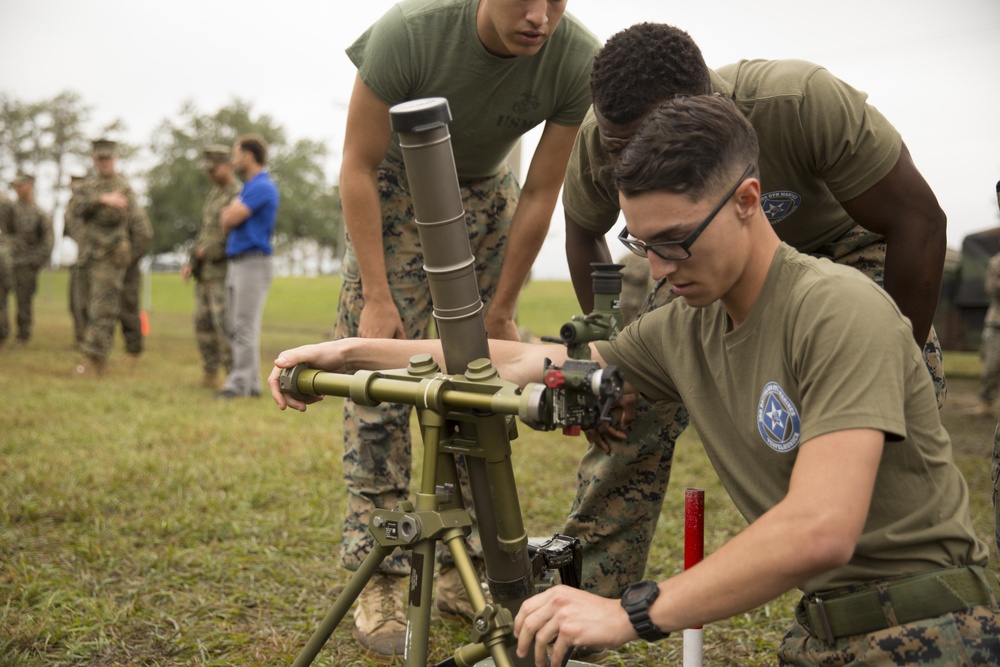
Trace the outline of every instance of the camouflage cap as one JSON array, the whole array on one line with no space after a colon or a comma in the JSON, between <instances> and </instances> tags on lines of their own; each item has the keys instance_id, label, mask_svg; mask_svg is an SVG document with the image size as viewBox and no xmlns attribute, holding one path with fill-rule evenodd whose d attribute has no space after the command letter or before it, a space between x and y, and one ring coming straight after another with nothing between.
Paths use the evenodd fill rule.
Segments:
<instances>
[{"instance_id":1,"label":"camouflage cap","mask_svg":"<svg viewBox=\"0 0 1000 667\"><path fill-rule=\"evenodd\" d=\"M100 138L92 141L92 152L95 157L111 157L117 154L117 142L104 138Z\"/></svg>"},{"instance_id":2,"label":"camouflage cap","mask_svg":"<svg viewBox=\"0 0 1000 667\"><path fill-rule=\"evenodd\" d=\"M229 162L230 158L230 148L224 145L218 144L214 144L206 147L202 150L202 155L206 168L210 168L222 164Z\"/></svg>"},{"instance_id":3,"label":"camouflage cap","mask_svg":"<svg viewBox=\"0 0 1000 667\"><path fill-rule=\"evenodd\" d=\"M32 175L23 172L19 172L16 176L11 185L19 185L27 183L34 184L35 182L35 177Z\"/></svg>"}]
</instances>

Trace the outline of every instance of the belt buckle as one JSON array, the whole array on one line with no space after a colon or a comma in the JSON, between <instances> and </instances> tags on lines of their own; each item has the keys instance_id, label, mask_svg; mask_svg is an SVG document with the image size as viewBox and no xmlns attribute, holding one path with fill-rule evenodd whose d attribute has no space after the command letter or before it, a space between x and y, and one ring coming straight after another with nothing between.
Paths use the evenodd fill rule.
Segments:
<instances>
[{"instance_id":1,"label":"belt buckle","mask_svg":"<svg viewBox=\"0 0 1000 667\"><path fill-rule=\"evenodd\" d=\"M831 645L833 644L836 638L835 638L825 606L824 600L817 595L814 595L811 600L816 606L817 612L821 621L822 629L825 635L824 639Z\"/></svg>"}]
</instances>

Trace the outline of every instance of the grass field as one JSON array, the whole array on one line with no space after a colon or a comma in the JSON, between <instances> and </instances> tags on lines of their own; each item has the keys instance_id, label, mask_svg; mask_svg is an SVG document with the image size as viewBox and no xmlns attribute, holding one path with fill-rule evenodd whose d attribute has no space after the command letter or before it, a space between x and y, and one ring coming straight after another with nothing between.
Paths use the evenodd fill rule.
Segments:
<instances>
[{"instance_id":1,"label":"grass field","mask_svg":"<svg viewBox=\"0 0 1000 667\"><path fill-rule=\"evenodd\" d=\"M191 324L192 290L175 275L155 274L147 351L138 369L125 370L119 341L108 377L101 380L73 380L70 323L66 308L66 273L43 273L37 300L35 336L29 347L0 349L0 662L0 667L84 665L282 665L292 663L348 578L336 563L345 498L341 478L340 399L329 399L304 414L279 412L268 399L219 402L198 385L201 372ZM706 549L708 553L745 527L704 458L693 429L688 429L677 449L673 478L649 563L648 576L662 579L682 567L683 490L686 486L706 489ZM535 432L522 426L514 447L515 474L529 535L547 535L559 529L574 495L576 466L586 441ZM262 358L273 359L281 349L325 338L332 326L339 282L332 278L278 278L271 291L265 314ZM798 595L789 594L762 608L705 628L706 665L769 665ZM972 488L974 522L983 539L993 544L988 461L993 423L960 417L945 410L946 425L963 435L955 455ZM577 311L569 283L533 282L523 297L520 322L536 334L553 334ZM680 664L680 634L653 646L638 642L609 655L605 665ZM371 664L352 638L346 619L314 664L338 666ZM433 625L431 665L447 657L469 637L465 625L441 619ZM968 392L979 365L973 354L948 356L953 389Z\"/></svg>"}]
</instances>

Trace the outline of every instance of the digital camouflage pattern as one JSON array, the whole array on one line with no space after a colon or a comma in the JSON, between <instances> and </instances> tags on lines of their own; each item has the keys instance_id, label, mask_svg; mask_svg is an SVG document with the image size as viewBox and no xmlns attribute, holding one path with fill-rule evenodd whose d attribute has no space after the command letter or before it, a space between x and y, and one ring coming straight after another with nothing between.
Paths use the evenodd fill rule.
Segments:
<instances>
[{"instance_id":1,"label":"digital camouflage pattern","mask_svg":"<svg viewBox=\"0 0 1000 667\"><path fill-rule=\"evenodd\" d=\"M14 287L14 278L13 259L11 253L11 236L13 207L11 201L0 193L0 344L9 336L9 323L7 311L8 296Z\"/></svg>"},{"instance_id":2,"label":"digital camouflage pattern","mask_svg":"<svg viewBox=\"0 0 1000 667\"><path fill-rule=\"evenodd\" d=\"M223 208L240 194L240 185L234 181L224 188L214 185L203 207L201 224L189 260L196 281L194 323L197 342L202 359L204 372L209 376L222 369L228 374L232 364L231 346L226 331L226 292L225 288L226 266L225 246L226 236L222 229L219 216ZM198 249L202 251L203 259L198 259L195 254Z\"/></svg>"},{"instance_id":3,"label":"digital camouflage pattern","mask_svg":"<svg viewBox=\"0 0 1000 667\"><path fill-rule=\"evenodd\" d=\"M144 348L144 337L142 331L140 312L140 299L142 280L140 261L150 250L153 238L153 228L143 207L137 207L135 214L130 216L128 229L131 248L131 259L123 280L123 286L120 319L127 353L131 355L140 355Z\"/></svg>"},{"instance_id":4,"label":"digital camouflage pattern","mask_svg":"<svg viewBox=\"0 0 1000 667\"><path fill-rule=\"evenodd\" d=\"M998 422L994 437L994 443L991 462L991 476L993 483L992 501L994 506L995 522L995 540L998 553L1000 553L1000 422Z\"/></svg>"},{"instance_id":5,"label":"digital camouflage pattern","mask_svg":"<svg viewBox=\"0 0 1000 667\"><path fill-rule=\"evenodd\" d=\"M346 568L356 570L371 549L372 541L366 525L374 508L393 508L409 495L412 448L410 430L410 406L392 404L369 408L345 399L343 473L348 490L348 503L343 530L341 561ZM417 229L403 166L386 161L380 166L378 180L383 222L383 240L389 286L402 319L407 338L417 339L429 337L432 314L432 306ZM507 233L519 197L519 188L512 172L506 168L494 177L459 183L481 297L487 305L494 294L499 279ZM348 241L337 320L333 334L335 339L357 336L359 320L364 302L358 264ZM382 563L382 572L405 576L410 570L409 553L397 550ZM459 475L466 507L473 509L465 466L459 461ZM475 532L468 542L473 554L482 556ZM439 558L443 563L451 559L439 548Z\"/></svg>"},{"instance_id":6,"label":"digital camouflage pattern","mask_svg":"<svg viewBox=\"0 0 1000 667\"><path fill-rule=\"evenodd\" d=\"M50 217L34 202L12 202L8 229L10 236L9 245L13 268L13 288L16 294L17 312L17 339L23 341L30 339L33 319L33 301L37 286L38 272L49 263L54 242L54 236ZM0 326L0 330L7 331L6 312L3 313L4 324Z\"/></svg>"},{"instance_id":7,"label":"digital camouflage pattern","mask_svg":"<svg viewBox=\"0 0 1000 667\"><path fill-rule=\"evenodd\" d=\"M64 227L63 234L73 240L77 245L77 259L69 269L69 309L73 321L74 341L75 346L79 347L83 341L86 325L86 301L87 295L81 294L80 275L83 270L82 256L83 230L83 221L79 214L79 201L78 192L80 184L84 179L80 177L73 177L71 184L71 195L64 214Z\"/></svg>"},{"instance_id":8,"label":"digital camouflage pattern","mask_svg":"<svg viewBox=\"0 0 1000 667\"><path fill-rule=\"evenodd\" d=\"M979 395L984 404L991 406L997 396L997 391L1000 386L1000 254L995 254L988 262L984 281L986 292L990 299L990 303L985 316L979 352L982 360L982 370L980 378Z\"/></svg>"},{"instance_id":9,"label":"digital camouflage pattern","mask_svg":"<svg viewBox=\"0 0 1000 667\"><path fill-rule=\"evenodd\" d=\"M651 405L639 396L635 421L631 427L626 442L615 445L613 456L608 456L592 446L580 462L578 492L562 532L581 539L584 555L582 588L605 597L618 598L627 585L643 579L650 546L668 485L676 440L690 422L683 405L664 402ZM885 244L883 238L857 226L836 242L822 248L816 253L830 258L835 262L857 268L882 286L884 279ZM934 383L939 407L943 405L947 393L942 363L942 353L933 328L922 353ZM647 296L640 312L649 312L673 300L668 284L662 279Z\"/></svg>"},{"instance_id":10,"label":"digital camouflage pattern","mask_svg":"<svg viewBox=\"0 0 1000 667\"><path fill-rule=\"evenodd\" d=\"M112 345L115 326L121 314L121 305L125 276L133 257L130 229L136 216L146 217L138 203L134 192L123 176L116 174L108 178L94 176L81 184L78 191L78 210L83 223L81 251L81 292L87 295L87 319L84 339L80 350L92 359L103 362L109 355ZM100 203L99 196L116 191L124 192L129 206L121 210ZM146 247L140 249L144 253L148 248L148 241Z\"/></svg>"},{"instance_id":11,"label":"digital camouflage pattern","mask_svg":"<svg viewBox=\"0 0 1000 667\"><path fill-rule=\"evenodd\" d=\"M783 666L810 667L904 667L917 665L943 667L1000 666L1000 611L995 602L992 606L978 606L970 609L891 627L867 634L837 639L832 645L813 636L801 620L787 633L778 652L779 664Z\"/></svg>"}]
</instances>

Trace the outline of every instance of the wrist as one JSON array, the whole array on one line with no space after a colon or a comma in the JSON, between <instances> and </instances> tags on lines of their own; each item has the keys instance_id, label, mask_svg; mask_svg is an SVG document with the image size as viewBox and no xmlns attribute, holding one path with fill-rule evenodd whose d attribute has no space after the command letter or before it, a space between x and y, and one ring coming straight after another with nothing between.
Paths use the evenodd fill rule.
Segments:
<instances>
[{"instance_id":1,"label":"wrist","mask_svg":"<svg viewBox=\"0 0 1000 667\"><path fill-rule=\"evenodd\" d=\"M654 624L649 615L649 608L659 596L659 586L654 582L647 580L628 586L621 597L621 605L625 610L634 630L639 637L647 641L656 641L664 639L669 636L670 632L663 632Z\"/></svg>"}]
</instances>

